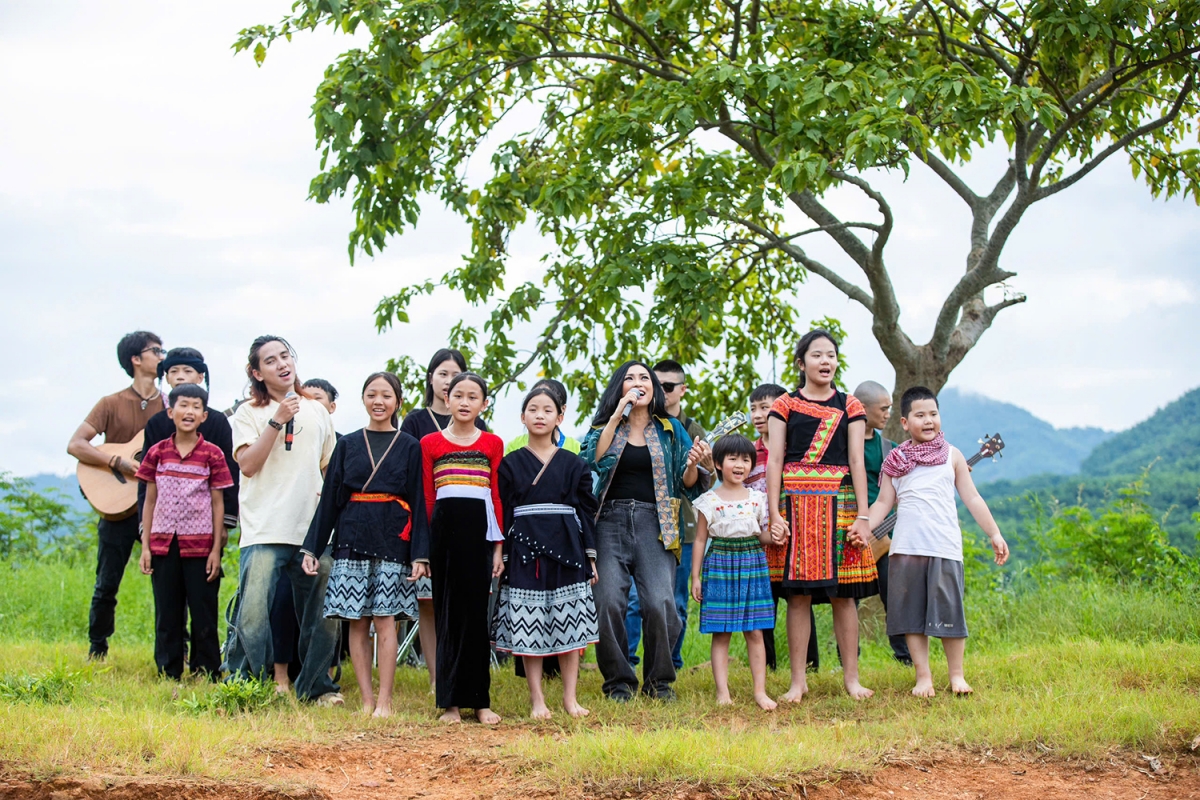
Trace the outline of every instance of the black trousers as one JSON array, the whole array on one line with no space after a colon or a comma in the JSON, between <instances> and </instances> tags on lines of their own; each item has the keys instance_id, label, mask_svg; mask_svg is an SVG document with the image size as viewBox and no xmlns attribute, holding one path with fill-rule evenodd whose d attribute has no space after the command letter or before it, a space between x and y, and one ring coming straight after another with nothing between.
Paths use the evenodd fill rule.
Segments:
<instances>
[{"instance_id":1,"label":"black trousers","mask_svg":"<svg viewBox=\"0 0 1200 800\"><path fill-rule=\"evenodd\" d=\"M90 654L103 656L108 650L108 640L114 632L117 594L134 545L139 539L137 513L121 521L99 520L96 579L89 615L89 630Z\"/></svg>"},{"instance_id":2,"label":"black trousers","mask_svg":"<svg viewBox=\"0 0 1200 800\"><path fill-rule=\"evenodd\" d=\"M206 578L206 558L181 558L177 538L172 540L168 553L163 556L152 555L152 585L155 602L155 661L160 673L177 680L182 677L184 666L186 628L183 622L187 611L191 616L190 653L190 668L193 673L204 673L215 679L220 675L221 657L218 633L218 601L220 578L209 583Z\"/></svg>"},{"instance_id":3,"label":"black trousers","mask_svg":"<svg viewBox=\"0 0 1200 800\"><path fill-rule=\"evenodd\" d=\"M886 619L888 587L888 570L889 558L888 554L884 554L876 563L879 576L880 598L884 607ZM911 664L911 656L908 649L905 636L901 635L893 635L888 637L895 659L903 664Z\"/></svg>"},{"instance_id":4,"label":"black trousers","mask_svg":"<svg viewBox=\"0 0 1200 800\"><path fill-rule=\"evenodd\" d=\"M810 605L810 633L806 656L806 671L819 671L819 651L816 628L815 615ZM763 631L767 667L773 671L777 669L777 663L775 629ZM785 599L781 583L771 582L773 603L777 606L779 599Z\"/></svg>"}]
</instances>

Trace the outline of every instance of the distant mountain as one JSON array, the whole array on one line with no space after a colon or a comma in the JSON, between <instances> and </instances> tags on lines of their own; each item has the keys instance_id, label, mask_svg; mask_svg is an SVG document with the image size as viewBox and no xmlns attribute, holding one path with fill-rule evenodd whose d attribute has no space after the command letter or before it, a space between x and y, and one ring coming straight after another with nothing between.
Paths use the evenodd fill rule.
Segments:
<instances>
[{"instance_id":1,"label":"distant mountain","mask_svg":"<svg viewBox=\"0 0 1200 800\"><path fill-rule=\"evenodd\" d=\"M1137 474L1157 459L1153 472L1200 472L1200 388L1196 388L1159 410L1147 420L1104 441L1082 463L1082 472L1086 475L1103 476Z\"/></svg>"},{"instance_id":2,"label":"distant mountain","mask_svg":"<svg viewBox=\"0 0 1200 800\"><path fill-rule=\"evenodd\" d=\"M1085 458L1100 444L1113 437L1113 433L1097 428L1057 428L1020 407L954 388L948 388L939 393L945 437L969 457L977 450L977 441L987 434L1001 433L1006 445L1003 457L995 462L977 467L976 479L980 484L998 480L1017 480L1040 474L1067 475L1078 473Z\"/></svg>"},{"instance_id":3,"label":"distant mountain","mask_svg":"<svg viewBox=\"0 0 1200 800\"><path fill-rule=\"evenodd\" d=\"M43 491L50 489L58 490L60 499L69 503L79 511L91 514L91 507L81 493L75 475L62 476L44 473L27 477L37 491Z\"/></svg>"}]
</instances>

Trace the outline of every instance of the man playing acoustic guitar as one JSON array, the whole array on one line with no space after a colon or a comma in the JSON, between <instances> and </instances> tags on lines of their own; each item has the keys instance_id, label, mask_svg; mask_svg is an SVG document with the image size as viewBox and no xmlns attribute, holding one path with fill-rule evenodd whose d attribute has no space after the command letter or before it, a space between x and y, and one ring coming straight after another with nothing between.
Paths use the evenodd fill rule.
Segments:
<instances>
[{"instance_id":1,"label":"man playing acoustic guitar","mask_svg":"<svg viewBox=\"0 0 1200 800\"><path fill-rule=\"evenodd\" d=\"M124 335L117 345L118 362L133 380L131 387L101 398L72 436L67 447L67 452L83 464L120 471L131 486L137 486L133 478L139 467L139 461L103 453L91 443L97 435L104 434L106 444L128 443L143 431L147 422L166 407L165 399L155 384L158 364L166 354L159 336L147 331L138 331ZM115 519L103 518L99 519L96 582L89 615L90 659L104 659L108 651L108 639L113 633L117 592L134 544L139 538L135 494L127 513Z\"/></svg>"}]
</instances>

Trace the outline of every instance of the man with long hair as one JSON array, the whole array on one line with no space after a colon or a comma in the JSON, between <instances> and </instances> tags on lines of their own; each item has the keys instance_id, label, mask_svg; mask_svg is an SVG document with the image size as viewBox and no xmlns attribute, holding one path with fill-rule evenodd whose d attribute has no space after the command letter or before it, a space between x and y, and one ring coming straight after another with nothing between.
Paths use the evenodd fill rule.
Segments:
<instances>
[{"instance_id":1,"label":"man with long hair","mask_svg":"<svg viewBox=\"0 0 1200 800\"><path fill-rule=\"evenodd\" d=\"M283 337L259 336L251 345L246 371L250 382L250 400L238 406L232 420L234 455L242 474L239 496L241 526L238 605L234 623L234 641L228 648L226 667L231 674L271 679L274 660L269 613L280 574L287 571L300 621L300 653L302 667L294 686L298 698L328 705L342 705L343 698L327 672L338 646L339 622L323 617L323 602L332 560L328 552L322 554L317 576L304 573L301 548L318 502L324 474L335 444L333 424L325 406L308 397L296 372L294 351Z\"/></svg>"}]
</instances>

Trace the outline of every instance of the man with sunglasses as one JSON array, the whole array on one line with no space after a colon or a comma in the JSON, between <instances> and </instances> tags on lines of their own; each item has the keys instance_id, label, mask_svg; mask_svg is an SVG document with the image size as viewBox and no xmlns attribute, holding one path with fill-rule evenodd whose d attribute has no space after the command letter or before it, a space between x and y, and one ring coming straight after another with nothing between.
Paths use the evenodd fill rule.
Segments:
<instances>
[{"instance_id":1,"label":"man with sunglasses","mask_svg":"<svg viewBox=\"0 0 1200 800\"><path fill-rule=\"evenodd\" d=\"M117 356L122 368L133 380L131 386L100 399L72 436L67 447L67 452L82 463L119 470L132 481L140 465L138 461L108 456L93 445L91 440L103 433L105 443L127 443L144 430L148 421L166 407L166 399L156 385L157 369L166 354L159 336L147 331L138 331L124 335L117 345ZM99 519L96 582L89 615L89 659L105 659L108 651L108 639L113 633L117 593L134 544L139 538L137 513L135 506L126 517L116 520Z\"/></svg>"},{"instance_id":2,"label":"man with sunglasses","mask_svg":"<svg viewBox=\"0 0 1200 800\"><path fill-rule=\"evenodd\" d=\"M677 567L674 591L676 607L682 623L679 636L673 647L672 658L676 671L683 667L682 650L688 619L689 580L691 572L692 544L695 537L696 520L694 508L687 499L682 498L680 510L680 525L683 542L680 561ZM667 413L681 423L694 442L704 438L706 434L702 426L682 411L682 400L687 388L685 371L680 363L671 359L665 359L654 365L653 370L661 385L665 396ZM641 614L635 587L631 585L630 599L626 616L626 625L630 663L636 665L639 660L636 653L641 637ZM711 476L716 472L709 456L698 465Z\"/></svg>"}]
</instances>

